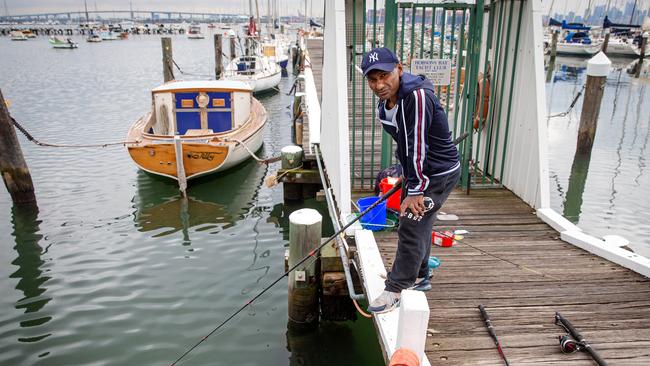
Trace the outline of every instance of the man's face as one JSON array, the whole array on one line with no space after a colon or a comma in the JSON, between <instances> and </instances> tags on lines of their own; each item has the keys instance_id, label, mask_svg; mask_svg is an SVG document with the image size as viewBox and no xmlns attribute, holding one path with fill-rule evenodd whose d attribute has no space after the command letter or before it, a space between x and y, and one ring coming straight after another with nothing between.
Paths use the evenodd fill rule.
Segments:
<instances>
[{"instance_id":1,"label":"man's face","mask_svg":"<svg viewBox=\"0 0 650 366\"><path fill-rule=\"evenodd\" d=\"M403 71L401 64L397 64L395 68L392 71L388 72L380 70L373 70L368 73L367 76L368 85L381 100L388 100L396 96L399 89L400 79L402 75Z\"/></svg>"}]
</instances>

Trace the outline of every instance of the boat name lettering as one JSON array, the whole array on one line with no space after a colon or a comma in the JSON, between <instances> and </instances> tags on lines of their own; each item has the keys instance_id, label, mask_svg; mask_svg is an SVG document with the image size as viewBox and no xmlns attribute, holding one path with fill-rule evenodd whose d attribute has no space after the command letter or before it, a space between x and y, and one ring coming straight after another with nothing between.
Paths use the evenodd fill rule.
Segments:
<instances>
[{"instance_id":1,"label":"boat name lettering","mask_svg":"<svg viewBox=\"0 0 650 366\"><path fill-rule=\"evenodd\" d=\"M222 153L220 152L190 152L186 154L189 159L202 159L206 160L211 161L213 160L215 155L218 155Z\"/></svg>"}]
</instances>

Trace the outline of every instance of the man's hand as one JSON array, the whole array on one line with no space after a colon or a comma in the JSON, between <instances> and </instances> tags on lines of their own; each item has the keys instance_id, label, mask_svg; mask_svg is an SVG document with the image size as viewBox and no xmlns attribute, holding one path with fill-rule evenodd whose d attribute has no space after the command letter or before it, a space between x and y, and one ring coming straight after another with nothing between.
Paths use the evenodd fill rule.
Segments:
<instances>
[{"instance_id":1,"label":"man's hand","mask_svg":"<svg viewBox=\"0 0 650 366\"><path fill-rule=\"evenodd\" d=\"M411 214L412 213L417 216L424 216L425 210L423 195L416 195L412 196L406 196L401 204L400 211L400 216L403 216L407 214L410 209Z\"/></svg>"}]
</instances>

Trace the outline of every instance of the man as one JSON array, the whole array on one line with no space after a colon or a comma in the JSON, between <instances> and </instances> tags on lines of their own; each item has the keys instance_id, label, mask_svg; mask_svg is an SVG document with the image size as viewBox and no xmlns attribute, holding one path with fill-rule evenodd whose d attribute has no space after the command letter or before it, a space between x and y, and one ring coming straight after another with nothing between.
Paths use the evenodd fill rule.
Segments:
<instances>
[{"instance_id":1,"label":"man","mask_svg":"<svg viewBox=\"0 0 650 366\"><path fill-rule=\"evenodd\" d=\"M459 153L452 141L446 114L434 92L432 83L424 77L404 72L401 64L392 51L384 47L373 49L364 56L361 67L370 87L379 98L377 113L384 129L396 141L396 154L403 169L402 194L398 232L398 244L396 258L385 282L385 289L379 297L371 302L368 310L374 313L388 312L399 306L400 292L405 289L430 290L428 259L430 254L432 229L436 214L458 182L460 174Z\"/></svg>"}]
</instances>

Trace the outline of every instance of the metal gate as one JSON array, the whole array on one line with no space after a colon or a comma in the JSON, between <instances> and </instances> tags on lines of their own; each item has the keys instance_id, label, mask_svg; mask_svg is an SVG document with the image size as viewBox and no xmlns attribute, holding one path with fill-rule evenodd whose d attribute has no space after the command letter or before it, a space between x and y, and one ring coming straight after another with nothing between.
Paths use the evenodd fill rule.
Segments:
<instances>
[{"instance_id":1,"label":"metal gate","mask_svg":"<svg viewBox=\"0 0 650 366\"><path fill-rule=\"evenodd\" d=\"M376 0L370 5L367 0L347 0L347 41L349 52L348 78L351 163L351 183L354 190L372 190L377 172L381 169L395 163L393 142L376 121L375 110L377 100L367 85L359 68L363 55L371 48L381 45L394 49L407 71L411 70L411 59L449 59L451 64L451 84L436 86L436 93L447 113L450 126L454 138L469 130L472 135L458 146L461 153L462 175L460 184L464 187L501 185L507 140L517 52L524 0L482 0L448 3L437 0L425 2L398 2L387 0L382 8L378 8Z\"/></svg>"}]
</instances>

